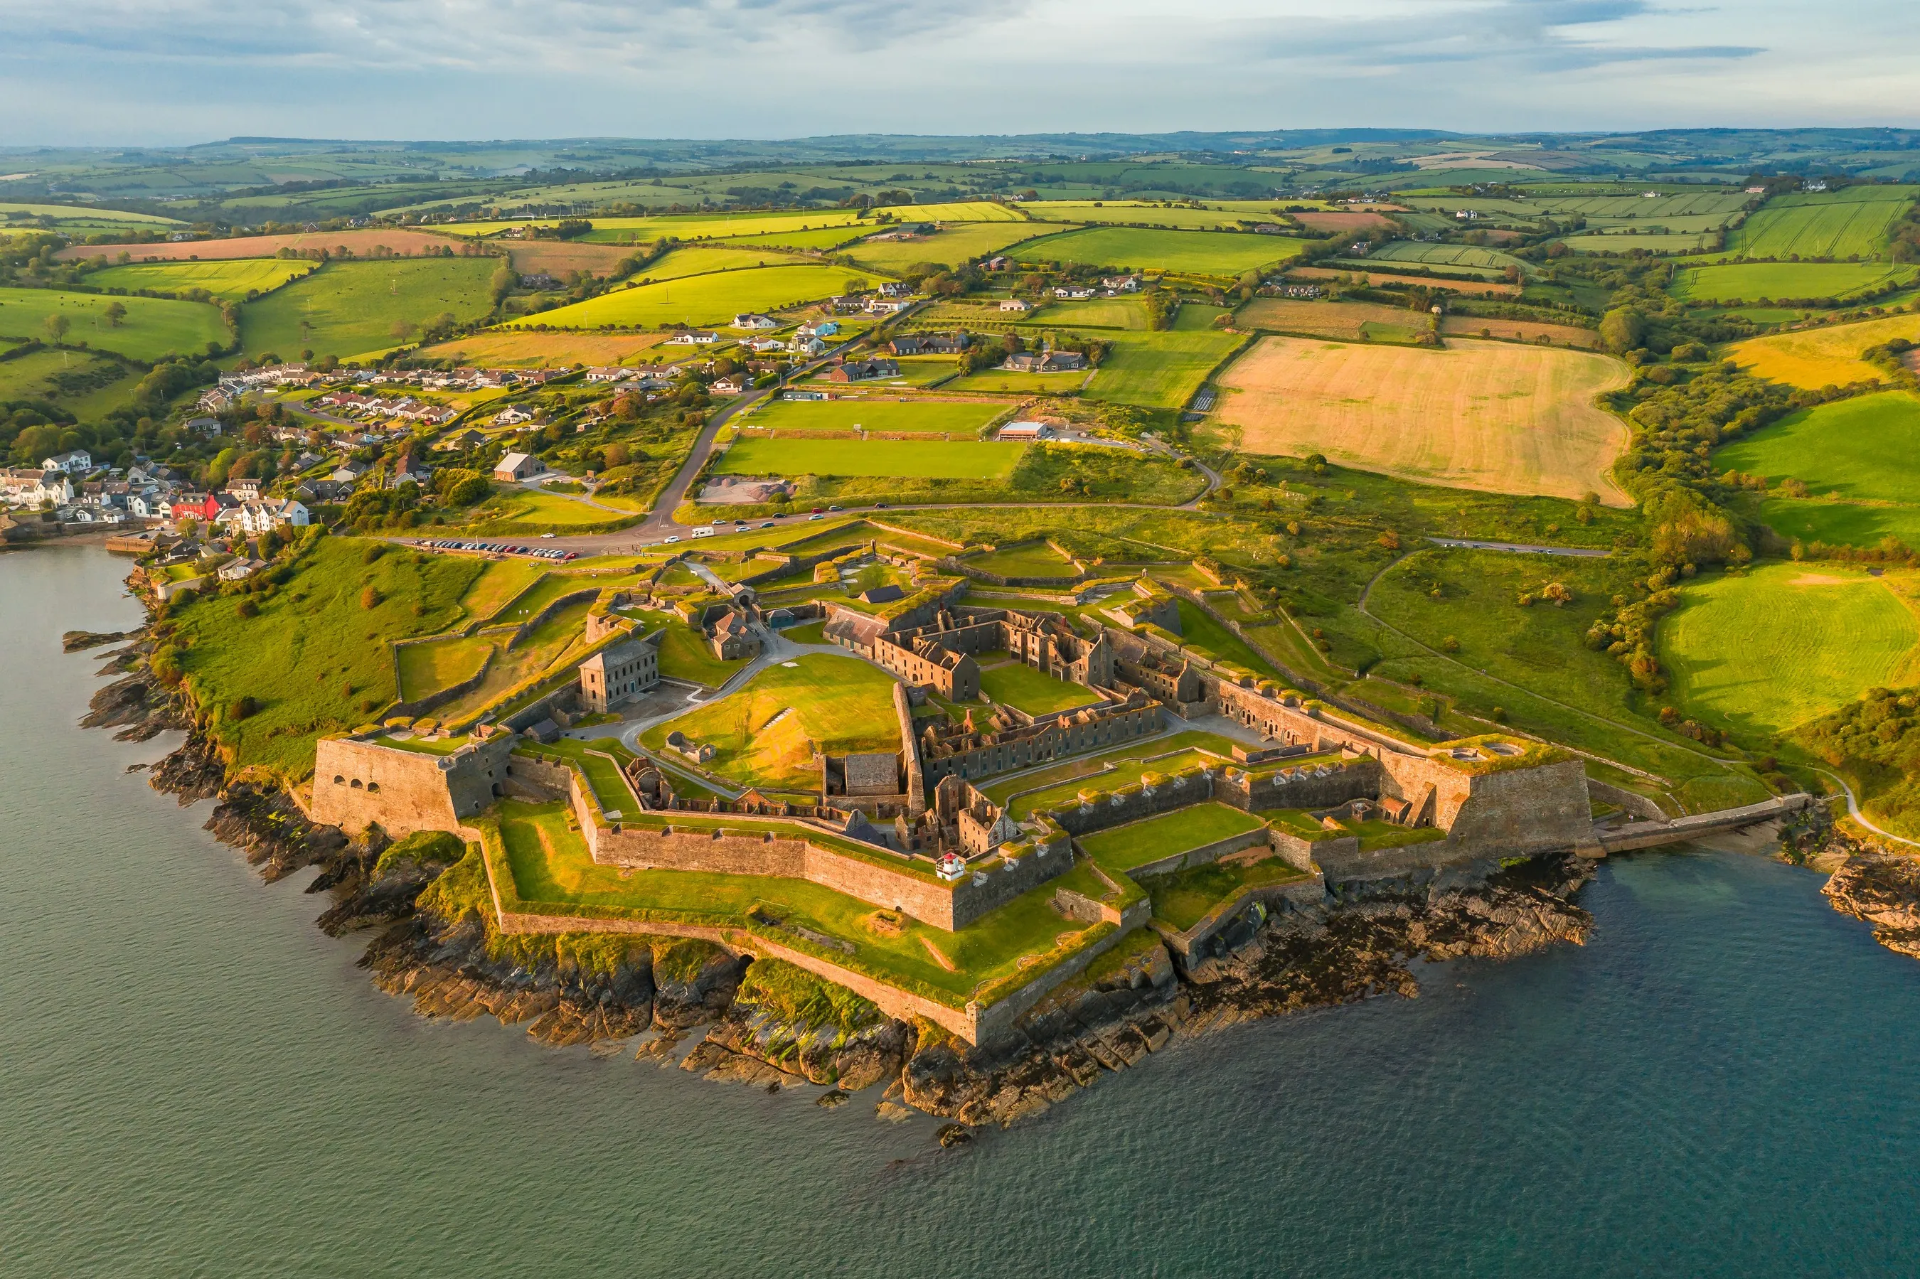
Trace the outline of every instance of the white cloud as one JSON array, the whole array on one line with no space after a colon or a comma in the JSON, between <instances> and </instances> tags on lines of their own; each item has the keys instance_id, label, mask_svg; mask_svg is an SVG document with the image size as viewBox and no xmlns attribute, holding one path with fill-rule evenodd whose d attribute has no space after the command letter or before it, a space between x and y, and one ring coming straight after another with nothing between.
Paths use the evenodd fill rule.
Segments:
<instances>
[{"instance_id":1,"label":"white cloud","mask_svg":"<svg viewBox=\"0 0 1920 1279\"><path fill-rule=\"evenodd\" d=\"M64 0L0 0L0 136L11 142L177 142L249 133L368 137L779 136L865 131L934 133L1377 125L1497 129L1641 127L1655 124L1911 122L1912 8L1886 0L1865 0L1812 13L1802 0L1745 0L1736 8L1667 8L1652 0L1318 0L974 0L553 0Z\"/></svg>"}]
</instances>

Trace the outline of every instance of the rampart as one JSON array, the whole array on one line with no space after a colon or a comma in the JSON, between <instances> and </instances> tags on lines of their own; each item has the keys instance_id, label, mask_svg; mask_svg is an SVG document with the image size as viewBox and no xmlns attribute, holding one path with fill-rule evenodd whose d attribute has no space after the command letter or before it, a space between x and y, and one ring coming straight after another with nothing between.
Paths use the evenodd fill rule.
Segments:
<instances>
[{"instance_id":1,"label":"rampart","mask_svg":"<svg viewBox=\"0 0 1920 1279\"><path fill-rule=\"evenodd\" d=\"M324 739L317 743L313 786L312 821L355 832L375 824L394 838L420 830L457 831L464 821L482 812L500 795L514 743L510 735L502 734L483 742L471 742L446 755L401 749L359 737Z\"/></svg>"}]
</instances>

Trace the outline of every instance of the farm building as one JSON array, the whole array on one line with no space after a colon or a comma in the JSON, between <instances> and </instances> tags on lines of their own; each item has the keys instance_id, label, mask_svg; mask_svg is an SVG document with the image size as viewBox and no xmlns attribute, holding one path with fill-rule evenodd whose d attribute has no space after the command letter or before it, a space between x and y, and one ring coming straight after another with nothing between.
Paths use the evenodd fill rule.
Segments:
<instances>
[{"instance_id":1,"label":"farm building","mask_svg":"<svg viewBox=\"0 0 1920 1279\"><path fill-rule=\"evenodd\" d=\"M540 459L529 454L516 452L504 455L493 471L493 479L502 482L519 482L533 476L543 473L546 468Z\"/></svg>"}]
</instances>

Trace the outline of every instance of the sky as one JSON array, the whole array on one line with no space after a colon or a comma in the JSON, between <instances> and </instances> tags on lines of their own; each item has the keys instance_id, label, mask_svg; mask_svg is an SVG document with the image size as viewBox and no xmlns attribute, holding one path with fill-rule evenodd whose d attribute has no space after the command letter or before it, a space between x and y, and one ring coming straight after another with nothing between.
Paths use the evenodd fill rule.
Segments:
<instances>
[{"instance_id":1,"label":"sky","mask_svg":"<svg viewBox=\"0 0 1920 1279\"><path fill-rule=\"evenodd\" d=\"M1642 0L938 0L59 0L0 0L0 143L172 145L243 135L429 139L572 137L771 138L862 132L941 134L1384 126L1491 132L1662 127L1920 124L1920 6L1909 0L1752 0L1715 4Z\"/></svg>"}]
</instances>

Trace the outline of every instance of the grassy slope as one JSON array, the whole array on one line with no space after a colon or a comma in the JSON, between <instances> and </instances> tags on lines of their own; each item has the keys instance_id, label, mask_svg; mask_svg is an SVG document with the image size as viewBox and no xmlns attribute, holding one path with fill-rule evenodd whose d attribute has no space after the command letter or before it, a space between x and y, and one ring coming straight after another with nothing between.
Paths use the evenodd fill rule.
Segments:
<instances>
[{"instance_id":1,"label":"grassy slope","mask_svg":"<svg viewBox=\"0 0 1920 1279\"><path fill-rule=\"evenodd\" d=\"M1774 484L1787 477L1802 480L1814 495L1836 494L1845 500L1920 504L1920 478L1912 464L1920 452L1920 397L1904 391L1882 393L1840 401L1797 412L1715 453L1715 467L1764 475Z\"/></svg>"},{"instance_id":2,"label":"grassy slope","mask_svg":"<svg viewBox=\"0 0 1920 1279\"><path fill-rule=\"evenodd\" d=\"M230 339L217 308L207 304L174 300L73 293L54 290L0 288L0 336L46 340L45 320L51 315L65 315L71 326L62 341L70 345L85 344L143 361L154 361L169 353L203 355L210 344L223 347ZM112 326L102 313L117 302L128 311L119 328Z\"/></svg>"},{"instance_id":3,"label":"grassy slope","mask_svg":"<svg viewBox=\"0 0 1920 1279\"><path fill-rule=\"evenodd\" d=\"M944 229L925 239L863 243L846 250L846 254L863 265L885 272L902 271L919 263L932 262L952 267L999 253L1022 242L1059 229L1020 222L970 223Z\"/></svg>"},{"instance_id":4,"label":"grassy slope","mask_svg":"<svg viewBox=\"0 0 1920 1279\"><path fill-rule=\"evenodd\" d=\"M202 288L224 301L244 301L249 293L266 293L313 271L316 264L303 260L265 259L241 259L228 261L122 265L88 275L87 282L100 288L181 293Z\"/></svg>"},{"instance_id":5,"label":"grassy slope","mask_svg":"<svg viewBox=\"0 0 1920 1279\"><path fill-rule=\"evenodd\" d=\"M1793 193L1773 198L1728 237L1727 251L1766 257L1826 257L1871 256L1883 250L1888 229L1900 218L1917 193L1913 187L1857 187L1831 193Z\"/></svg>"},{"instance_id":6,"label":"grassy slope","mask_svg":"<svg viewBox=\"0 0 1920 1279\"><path fill-rule=\"evenodd\" d=\"M1674 691L1690 712L1713 722L1760 734L1779 734L1854 700L1868 687L1905 685L1920 677L1920 633L1909 598L1917 584L1911 575L1877 580L1863 572L1821 565L1769 564L1739 576L1722 576L1687 587L1681 608L1662 622L1659 631L1661 657L1673 673Z\"/></svg>"},{"instance_id":7,"label":"grassy slope","mask_svg":"<svg viewBox=\"0 0 1920 1279\"><path fill-rule=\"evenodd\" d=\"M899 735L892 700L893 678L861 661L831 655L811 654L765 669L734 694L648 730L643 739L651 749L661 749L668 732L678 729L694 740L715 745L716 755L709 765L713 771L756 786L818 786L818 774L811 758L814 748L832 754L900 749Z\"/></svg>"},{"instance_id":8,"label":"grassy slope","mask_svg":"<svg viewBox=\"0 0 1920 1279\"><path fill-rule=\"evenodd\" d=\"M350 356L389 348L417 334L419 327L445 311L464 321L485 314L492 304L487 282L498 265L492 259L427 258L332 262L311 275L243 308L241 321L243 349L250 356L271 351L291 360L309 348L318 356Z\"/></svg>"},{"instance_id":9,"label":"grassy slope","mask_svg":"<svg viewBox=\"0 0 1920 1279\"><path fill-rule=\"evenodd\" d=\"M214 735L240 765L260 765L283 777L300 778L311 772L314 740L323 733L351 728L391 702L396 694L390 641L436 633L466 619L459 602L482 570L478 560L390 552L369 566L361 557L367 543L348 538L323 538L291 581L263 598L257 618L239 618L232 600L221 596L191 604L179 616L179 632L187 645L179 660L197 696L218 715L243 694L264 703L261 712L241 721L216 720ZM372 610L362 607L362 590L372 584L384 597Z\"/></svg>"}]
</instances>

